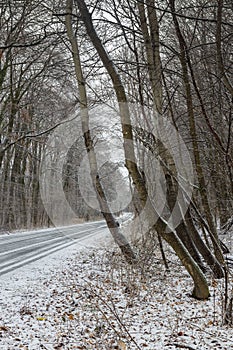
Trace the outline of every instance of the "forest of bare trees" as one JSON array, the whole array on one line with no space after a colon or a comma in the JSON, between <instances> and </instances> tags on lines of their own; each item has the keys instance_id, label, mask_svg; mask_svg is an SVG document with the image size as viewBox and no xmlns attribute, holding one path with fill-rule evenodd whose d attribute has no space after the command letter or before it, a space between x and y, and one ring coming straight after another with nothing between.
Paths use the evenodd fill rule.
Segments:
<instances>
[{"instance_id":1,"label":"forest of bare trees","mask_svg":"<svg viewBox=\"0 0 233 350\"><path fill-rule=\"evenodd\" d=\"M216 278L224 277L224 247L217 233L232 220L233 192L232 126L233 122L232 41L233 14L231 0L202 1L110 0L97 0L17 1L8 0L0 2L0 24L1 28L0 59L0 167L1 188L0 207L0 231L15 230L54 225L41 191L41 168L46 153L51 159L48 179L52 176L56 179L56 171L61 176L64 194L77 219L91 219L103 216L115 240L128 262L132 264L137 263L137 255L130 237L118 224L116 214L123 210L130 211L137 217L148 222L148 232L171 246L193 279L194 283L193 296L204 300L209 294L205 273L207 268L211 269ZM68 123L74 117L80 122L76 139L72 133L69 152L62 156L57 146L49 141L59 127ZM99 170L98 143L106 141L109 125L121 148L121 161L114 162L114 154L105 165L105 169ZM78 169L85 155L90 168L92 185L96 192L97 206L87 205L79 181ZM120 176L133 193L131 203L115 212L111 206ZM160 180L166 202L159 214L160 202L153 187L158 170L158 166L163 175ZM62 169L55 167L61 157L65 156ZM183 157L183 146L187 152L191 163ZM54 211L60 211L55 200L52 204ZM67 222L65 215L61 223L71 224L76 222ZM189 176L190 166L193 179Z\"/></svg>"}]
</instances>

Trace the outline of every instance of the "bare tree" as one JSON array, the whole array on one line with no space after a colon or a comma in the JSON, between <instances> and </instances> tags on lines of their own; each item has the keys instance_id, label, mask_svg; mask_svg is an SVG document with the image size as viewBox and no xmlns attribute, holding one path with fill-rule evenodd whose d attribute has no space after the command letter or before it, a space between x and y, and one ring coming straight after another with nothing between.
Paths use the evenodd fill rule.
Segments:
<instances>
[{"instance_id":1,"label":"bare tree","mask_svg":"<svg viewBox=\"0 0 233 350\"><path fill-rule=\"evenodd\" d=\"M153 206L149 199L144 180L143 179L138 168L133 146L133 143L126 142L133 139L132 125L128 108L126 93L120 77L111 59L105 50L103 45L97 34L92 22L91 16L84 1L80 0L77 3L88 34L104 65L112 81L119 105L124 143L125 160L126 166L138 192L140 200L144 206L147 201L147 217L149 222L151 222L152 218L157 215L153 208ZM207 298L209 294L208 286L203 274L182 243L178 238L175 232L173 231L168 234L165 230L167 224L159 217L155 226L156 231L171 245L194 280L195 286L193 293L194 296L201 299Z\"/></svg>"}]
</instances>

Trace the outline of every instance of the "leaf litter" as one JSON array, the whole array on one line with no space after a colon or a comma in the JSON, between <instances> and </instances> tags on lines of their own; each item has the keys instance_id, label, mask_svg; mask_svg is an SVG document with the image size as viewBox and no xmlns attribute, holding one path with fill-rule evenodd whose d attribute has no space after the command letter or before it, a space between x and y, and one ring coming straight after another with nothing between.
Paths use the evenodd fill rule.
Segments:
<instances>
[{"instance_id":1,"label":"leaf litter","mask_svg":"<svg viewBox=\"0 0 233 350\"><path fill-rule=\"evenodd\" d=\"M84 248L71 256L68 252L66 257L59 256L62 262L44 274L39 274L33 281L29 277L20 282L16 273L1 282L0 349L8 350L19 349L30 350L45 349L49 350L68 349L117 349L121 350L134 349L151 349L163 350L186 349L205 350L209 349L224 350L233 349L233 328L223 325L223 305L224 281L210 281L211 287L211 297L205 301L194 300L190 295L192 288L192 280L174 257L172 262L173 266L170 272L166 271L161 262L156 261L147 268L127 266L118 252L114 249Z\"/></svg>"}]
</instances>

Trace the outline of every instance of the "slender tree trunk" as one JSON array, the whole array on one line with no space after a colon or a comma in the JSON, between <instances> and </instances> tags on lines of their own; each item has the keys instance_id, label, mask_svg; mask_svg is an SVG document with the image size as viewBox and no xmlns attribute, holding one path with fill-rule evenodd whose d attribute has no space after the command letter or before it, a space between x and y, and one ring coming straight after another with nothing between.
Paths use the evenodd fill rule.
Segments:
<instances>
[{"instance_id":1,"label":"slender tree trunk","mask_svg":"<svg viewBox=\"0 0 233 350\"><path fill-rule=\"evenodd\" d=\"M223 81L224 85L233 98L233 87L225 71L224 66L222 54L222 33L221 35L222 29L221 31L222 23L222 16L223 4L223 0L218 0L217 3L218 3L217 12L217 19L216 34L216 38L217 58L217 62L220 75L220 77Z\"/></svg>"},{"instance_id":2,"label":"slender tree trunk","mask_svg":"<svg viewBox=\"0 0 233 350\"><path fill-rule=\"evenodd\" d=\"M176 231L179 237L193 258L202 270L203 271L205 272L205 268L202 262L198 252L194 243L191 237L183 220L182 220L180 224L176 227ZM177 182L173 180L171 174L166 174L165 177L166 177L167 191L167 200L169 207L171 213L175 205L177 193ZM181 212L180 215L182 215Z\"/></svg>"},{"instance_id":3,"label":"slender tree trunk","mask_svg":"<svg viewBox=\"0 0 233 350\"><path fill-rule=\"evenodd\" d=\"M199 184L199 188L203 206L207 221L209 225L211 231L215 239L211 238L216 256L220 263L224 264L224 258L220 247L219 240L217 233L216 228L214 224L213 219L210 208L207 195L205 179L201 163L199 147L197 139L197 135L196 126L193 107L193 102L190 82L189 80L188 67L186 53L186 45L182 34L180 28L176 15L175 10L175 0L169 0L176 32L179 41L180 49L180 60L182 68L183 77L184 85L186 93L186 99L189 118L190 133L192 141L194 157L198 180Z\"/></svg>"},{"instance_id":4,"label":"slender tree trunk","mask_svg":"<svg viewBox=\"0 0 233 350\"><path fill-rule=\"evenodd\" d=\"M151 86L153 95L154 107L157 114L155 117L159 123L159 118L162 114L162 72L160 56L159 47L160 47L159 38L159 29L157 17L154 5L154 0L146 0L145 2L137 1L140 23L144 41L146 52L148 71ZM147 9L147 15L146 17L145 4ZM149 25L150 30L151 31L147 30ZM148 20L149 23L147 23L147 16Z\"/></svg>"},{"instance_id":5,"label":"slender tree trunk","mask_svg":"<svg viewBox=\"0 0 233 350\"><path fill-rule=\"evenodd\" d=\"M84 136L85 144L88 155L89 162L90 166L91 176L93 185L96 190L99 203L102 213L106 221L108 227L115 241L120 248L124 256L129 263L133 263L137 260L135 255L129 243L120 231L119 225L112 214L105 195L100 179L98 172L98 168L94 145L89 127L89 119L88 106L86 92L85 81L83 76L80 58L78 43L76 38L73 32L72 25L72 8L73 0L66 0L66 27L69 40L71 44L72 49L72 53L74 64L79 93L82 125L82 129Z\"/></svg>"},{"instance_id":6,"label":"slender tree trunk","mask_svg":"<svg viewBox=\"0 0 233 350\"><path fill-rule=\"evenodd\" d=\"M208 248L207 244L205 244L202 238L194 225L192 217L189 208L185 216L185 220L190 234L195 245L205 261L213 272L216 279L217 278L223 278L224 276L224 272L222 266L212 253L210 249Z\"/></svg>"}]
</instances>

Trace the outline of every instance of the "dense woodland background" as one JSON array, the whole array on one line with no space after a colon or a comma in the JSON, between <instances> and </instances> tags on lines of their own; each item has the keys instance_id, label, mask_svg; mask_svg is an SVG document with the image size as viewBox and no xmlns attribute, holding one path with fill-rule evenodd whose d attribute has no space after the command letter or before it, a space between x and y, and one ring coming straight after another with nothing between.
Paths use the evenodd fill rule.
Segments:
<instances>
[{"instance_id":1,"label":"dense woodland background","mask_svg":"<svg viewBox=\"0 0 233 350\"><path fill-rule=\"evenodd\" d=\"M38 175L42 154L51 128L68 117L78 106L78 96L72 59L64 22L66 3L61 1L44 2L40 1L1 1L0 7L1 45L0 87L1 109L0 129L1 133L0 163L1 167L1 183L0 212L1 228L12 230L20 228L44 226L48 224L48 219L40 199ZM200 202L200 191L206 191L211 212L215 221L220 220L221 224L226 223L232 212L232 84L231 80L232 66L232 5L230 1L206 1L184 2L176 1L176 17L182 37L182 43L188 66L188 76L192 99L192 110L195 126L195 135L193 135L187 104L184 77L182 73L181 49L172 15L171 4L167 1L151 1L157 12L160 35L159 39L162 69L163 97L162 114L168 118L182 135L192 155L193 152L193 136L197 144L205 188L196 188L195 198L204 216L204 209ZM89 1L90 9L98 32L122 78L130 101L148 105L152 103L152 95L142 31L136 1ZM74 22L77 27L84 72L90 105L107 102L115 99L111 83L96 53L87 37L81 21L75 8ZM83 217L90 211L83 204L78 192L78 182L68 178L67 172L67 177L64 181L67 191L73 192L73 188L78 193L75 202L79 216Z\"/></svg>"},{"instance_id":2,"label":"dense woodland background","mask_svg":"<svg viewBox=\"0 0 233 350\"><path fill-rule=\"evenodd\" d=\"M196 242L194 236L187 241L184 232L201 228L209 251L213 249L215 257L205 259L210 267L216 266L213 259L223 263L216 229L230 222L233 207L232 130L233 119L232 48L233 9L231 0L202 1L147 0L143 1L118 0L94 1L15 1L0 1L0 26L1 30L0 53L0 218L1 231L47 226L52 224L45 210L40 196L39 179L40 166L49 136L60 124L80 109L80 86L84 84L87 97L86 103L89 109L105 104L113 106L123 91L124 101L154 109L158 117L170 122L182 137L191 155L196 176L192 201L185 220L177 230L179 237L199 265L204 270L195 248ZM68 200L78 217L85 220L101 216L99 212L86 205L80 192L76 169L82 159L85 148L83 137L75 142L67 156L65 167L57 171L63 171L63 187ZM141 143L151 150L156 142L140 130L145 120L143 114L137 119L138 127L133 132L136 145ZM174 184L169 187L172 178L170 169L167 178L167 194L170 210L174 205ZM127 210L140 210L140 183L134 196L134 203ZM113 197L112 180L108 180L108 198ZM203 257L208 251L203 251L204 237L197 248ZM77 72L78 62L81 66L82 79L81 84ZM112 164L105 164L105 174L109 174ZM79 56L75 55L75 44L79 50ZM155 229L164 238L158 225ZM114 80L114 73L121 90ZM59 157L55 149L53 157ZM221 275L221 271L215 271L216 275ZM169 163L169 154L165 160ZM137 176L132 180L137 183ZM173 247L177 244L170 242Z\"/></svg>"}]
</instances>

